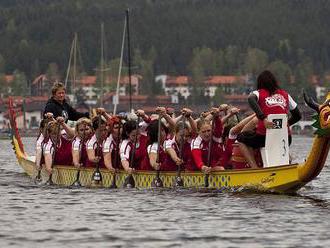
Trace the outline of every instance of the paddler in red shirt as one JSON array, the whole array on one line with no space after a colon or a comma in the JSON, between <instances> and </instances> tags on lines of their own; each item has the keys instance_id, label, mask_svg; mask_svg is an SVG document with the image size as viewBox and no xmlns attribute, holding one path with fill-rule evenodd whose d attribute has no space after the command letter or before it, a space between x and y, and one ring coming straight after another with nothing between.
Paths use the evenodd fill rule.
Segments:
<instances>
[{"instance_id":1,"label":"paddler in red shirt","mask_svg":"<svg viewBox=\"0 0 330 248\"><path fill-rule=\"evenodd\" d=\"M259 75L257 79L257 90L251 93L248 98L249 105L256 114L258 121L256 131L252 133L250 132L242 132L238 137L239 145L241 152L244 156L251 167L252 168L258 168L254 155L254 149L264 147L265 145L266 128L272 128L274 124L266 119L269 114L286 114L291 113L291 116L288 121L288 126L290 126L297 122L302 118L297 104L287 92L279 87L279 84L274 75L270 71L266 70ZM290 130L289 131L289 145L291 142Z\"/></svg>"}]
</instances>

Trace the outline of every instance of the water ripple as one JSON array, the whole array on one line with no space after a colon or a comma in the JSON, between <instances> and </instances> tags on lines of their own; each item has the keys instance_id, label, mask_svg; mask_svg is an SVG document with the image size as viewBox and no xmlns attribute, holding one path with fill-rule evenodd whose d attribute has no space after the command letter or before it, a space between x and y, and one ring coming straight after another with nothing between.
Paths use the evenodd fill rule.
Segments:
<instances>
[{"instance_id":1,"label":"water ripple","mask_svg":"<svg viewBox=\"0 0 330 248\"><path fill-rule=\"evenodd\" d=\"M317 179L304 187L296 194L286 195L258 192L241 188L233 190L227 189L214 190L198 189L156 189L152 190L136 189L118 189L109 191L108 189L66 188L35 185L32 180L25 176L17 165L16 159L6 141L0 141L1 146L0 153L0 247L128 247L271 247L330 247L329 231L330 227L330 168L326 167ZM300 159L304 158L310 146L303 147L302 144L310 144L311 138L294 138L293 148L297 149ZM31 138L23 141L30 144L34 142ZM329 158L326 164L330 164ZM26 148L31 149L32 145Z\"/></svg>"}]
</instances>

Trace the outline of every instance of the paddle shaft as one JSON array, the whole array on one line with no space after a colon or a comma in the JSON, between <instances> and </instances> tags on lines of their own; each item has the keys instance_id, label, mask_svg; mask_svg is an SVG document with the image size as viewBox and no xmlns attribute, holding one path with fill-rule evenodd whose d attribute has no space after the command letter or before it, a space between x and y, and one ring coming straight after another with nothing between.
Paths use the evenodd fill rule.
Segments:
<instances>
[{"instance_id":1,"label":"paddle shaft","mask_svg":"<svg viewBox=\"0 0 330 248\"><path fill-rule=\"evenodd\" d=\"M79 166L78 168L75 182L79 182L80 178L80 167L82 166L82 162L83 146L85 141L85 137L86 133L85 134L86 125L85 123L83 127L84 129L83 134L81 140L80 139L79 150Z\"/></svg>"},{"instance_id":2,"label":"paddle shaft","mask_svg":"<svg viewBox=\"0 0 330 248\"><path fill-rule=\"evenodd\" d=\"M117 187L116 184L116 169L119 158L119 148L120 138L121 126L121 122L119 122L118 125L118 135L116 139L116 147L115 154L114 163L113 167L115 168L113 175L113 180L111 186L111 188L115 188ZM110 155L111 157L111 154Z\"/></svg>"},{"instance_id":3,"label":"paddle shaft","mask_svg":"<svg viewBox=\"0 0 330 248\"><path fill-rule=\"evenodd\" d=\"M156 177L158 180L159 176L160 172L159 173L160 169L160 156L161 140L161 121L162 117L163 116L159 115L158 124L158 132L157 141L158 145L157 150L157 154L156 161L159 165L156 171Z\"/></svg>"},{"instance_id":4,"label":"paddle shaft","mask_svg":"<svg viewBox=\"0 0 330 248\"><path fill-rule=\"evenodd\" d=\"M57 151L58 145L60 138L60 125L58 122L57 124L56 137L54 143L53 141L54 148L54 152L52 156L51 170L52 168L53 170L55 159L55 158ZM49 177L49 182L52 183L52 172Z\"/></svg>"},{"instance_id":5,"label":"paddle shaft","mask_svg":"<svg viewBox=\"0 0 330 248\"><path fill-rule=\"evenodd\" d=\"M95 153L95 156L99 158L98 162L96 162L96 171L99 172L100 165L101 151L101 144L100 146L101 140L101 120L102 122L101 116L102 115L98 114L98 128L96 134L96 141L97 145Z\"/></svg>"},{"instance_id":6,"label":"paddle shaft","mask_svg":"<svg viewBox=\"0 0 330 248\"><path fill-rule=\"evenodd\" d=\"M163 116L159 115L158 124L158 132L157 141L158 145L157 152L156 163L158 164L158 168L156 170L156 176L152 183L152 186L157 187L163 187L163 183L160 177L160 167L161 163L160 158L161 138L161 121L162 117Z\"/></svg>"},{"instance_id":7,"label":"paddle shaft","mask_svg":"<svg viewBox=\"0 0 330 248\"><path fill-rule=\"evenodd\" d=\"M136 122L136 126L135 129L137 133L136 134L134 141L133 147L132 154L131 158L129 162L129 167L132 168L133 168L133 163L135 156L137 143L138 141L138 126L140 121L140 117L139 116Z\"/></svg>"},{"instance_id":8,"label":"paddle shaft","mask_svg":"<svg viewBox=\"0 0 330 248\"><path fill-rule=\"evenodd\" d=\"M213 115L212 122L210 139L209 141L208 148L207 165L205 166L211 167L211 153L213 142L213 135L215 124L215 119ZM205 174L204 183L205 183L205 187L208 187L209 185L209 174Z\"/></svg>"},{"instance_id":9,"label":"paddle shaft","mask_svg":"<svg viewBox=\"0 0 330 248\"><path fill-rule=\"evenodd\" d=\"M179 157L183 162L183 151L184 143L185 127L186 117L183 115L181 119L182 123L181 122L180 135L180 140L179 153ZM177 176L180 177L181 175L181 165L178 165L177 170Z\"/></svg>"}]
</instances>

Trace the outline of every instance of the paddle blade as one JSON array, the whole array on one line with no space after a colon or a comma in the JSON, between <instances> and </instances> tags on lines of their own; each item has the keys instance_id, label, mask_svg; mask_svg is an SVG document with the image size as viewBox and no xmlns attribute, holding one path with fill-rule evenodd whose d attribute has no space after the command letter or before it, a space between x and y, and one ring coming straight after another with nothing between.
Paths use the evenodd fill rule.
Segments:
<instances>
[{"instance_id":1,"label":"paddle blade","mask_svg":"<svg viewBox=\"0 0 330 248\"><path fill-rule=\"evenodd\" d=\"M158 177L157 177L152 181L151 185L152 187L159 188L163 187L163 183L161 179Z\"/></svg>"},{"instance_id":2,"label":"paddle blade","mask_svg":"<svg viewBox=\"0 0 330 248\"><path fill-rule=\"evenodd\" d=\"M132 175L128 175L125 179L123 186L125 188L135 188L135 181Z\"/></svg>"},{"instance_id":3,"label":"paddle blade","mask_svg":"<svg viewBox=\"0 0 330 248\"><path fill-rule=\"evenodd\" d=\"M92 178L93 183L97 185L97 184L101 184L102 182L102 175L100 171L99 170L95 170L97 171L94 171Z\"/></svg>"},{"instance_id":4,"label":"paddle blade","mask_svg":"<svg viewBox=\"0 0 330 248\"><path fill-rule=\"evenodd\" d=\"M71 185L74 187L81 187L81 184L79 180L77 180Z\"/></svg>"},{"instance_id":5,"label":"paddle blade","mask_svg":"<svg viewBox=\"0 0 330 248\"><path fill-rule=\"evenodd\" d=\"M178 187L184 187L184 183L182 178L179 176L177 176L175 180L175 186Z\"/></svg>"},{"instance_id":6,"label":"paddle blade","mask_svg":"<svg viewBox=\"0 0 330 248\"><path fill-rule=\"evenodd\" d=\"M206 188L209 187L209 176L207 173L204 178L204 185Z\"/></svg>"},{"instance_id":7,"label":"paddle blade","mask_svg":"<svg viewBox=\"0 0 330 248\"><path fill-rule=\"evenodd\" d=\"M113 175L113 180L111 186L110 184L110 189L116 189L117 188L116 181L116 174Z\"/></svg>"},{"instance_id":8,"label":"paddle blade","mask_svg":"<svg viewBox=\"0 0 330 248\"><path fill-rule=\"evenodd\" d=\"M42 181L41 174L40 170L39 170L37 175L34 180L34 183L38 185L42 184Z\"/></svg>"},{"instance_id":9,"label":"paddle blade","mask_svg":"<svg viewBox=\"0 0 330 248\"><path fill-rule=\"evenodd\" d=\"M52 173L49 177L48 181L44 184L48 186L54 185L53 181L52 180Z\"/></svg>"}]
</instances>

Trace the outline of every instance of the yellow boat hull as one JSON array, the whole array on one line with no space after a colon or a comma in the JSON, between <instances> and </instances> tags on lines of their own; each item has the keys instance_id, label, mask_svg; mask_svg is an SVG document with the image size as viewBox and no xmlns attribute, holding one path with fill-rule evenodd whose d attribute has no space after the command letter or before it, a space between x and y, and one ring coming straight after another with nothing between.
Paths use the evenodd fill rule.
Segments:
<instances>
[{"instance_id":1,"label":"yellow boat hull","mask_svg":"<svg viewBox=\"0 0 330 248\"><path fill-rule=\"evenodd\" d=\"M238 188L242 187L247 188L251 188L262 191L285 192L294 192L307 183L299 178L299 164L293 164L295 165L280 166L256 169L236 170L229 170L212 173L209 177L209 189ZM52 178L54 184L65 186L69 186L73 184L76 178L77 170L74 166L55 166ZM26 155L20 151L17 141L14 138L14 147L19 163L26 173L33 178L35 178L37 171L32 157ZM204 187L204 174L200 172L182 172L181 176L184 182L184 187L193 188L199 188ZM155 171L139 171L133 175L137 188L152 188L151 184L156 175ZM95 170L92 168L83 168L80 172L80 182L82 186L89 187L93 187L92 175ZM160 177L162 180L165 188L171 188L175 187L176 172L161 172ZM102 187L110 187L115 174L105 169L101 169L102 179ZM122 187L125 179L127 177L127 173L123 171L116 172L116 183L117 187ZM43 181L47 181L49 176L45 170L41 172Z\"/></svg>"}]
</instances>

